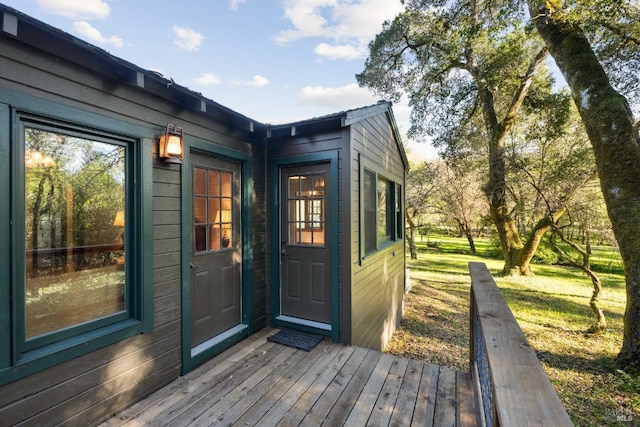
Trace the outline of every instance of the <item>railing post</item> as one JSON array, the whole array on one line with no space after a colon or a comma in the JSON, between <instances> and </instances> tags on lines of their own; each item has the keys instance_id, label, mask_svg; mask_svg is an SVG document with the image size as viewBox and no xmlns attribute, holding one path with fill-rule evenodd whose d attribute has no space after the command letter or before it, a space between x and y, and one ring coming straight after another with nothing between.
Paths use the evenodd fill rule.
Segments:
<instances>
[{"instance_id":1,"label":"railing post","mask_svg":"<svg viewBox=\"0 0 640 427\"><path fill-rule=\"evenodd\" d=\"M483 418L482 423L488 427L499 426L573 426L568 414L539 362L535 353L530 347L516 320L484 263L470 262L469 267L471 278L470 326L471 372Z\"/></svg>"}]
</instances>

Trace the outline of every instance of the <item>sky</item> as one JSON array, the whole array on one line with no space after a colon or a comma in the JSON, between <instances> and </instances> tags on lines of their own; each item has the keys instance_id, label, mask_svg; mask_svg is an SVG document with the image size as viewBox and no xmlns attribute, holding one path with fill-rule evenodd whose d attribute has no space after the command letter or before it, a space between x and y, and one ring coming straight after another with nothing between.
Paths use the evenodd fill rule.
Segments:
<instances>
[{"instance_id":1,"label":"sky","mask_svg":"<svg viewBox=\"0 0 640 427\"><path fill-rule=\"evenodd\" d=\"M142 68L156 71L182 85L259 122L279 124L308 119L373 104L381 99L356 83L355 74L363 71L368 51L367 44L381 31L384 20L391 20L404 9L400 0L79 0L0 0L4 4L82 39ZM427 143L404 139L405 146L412 154L424 159L436 157L436 150ZM394 103L393 110L400 132L404 135L409 127L409 108L406 102Z\"/></svg>"}]
</instances>

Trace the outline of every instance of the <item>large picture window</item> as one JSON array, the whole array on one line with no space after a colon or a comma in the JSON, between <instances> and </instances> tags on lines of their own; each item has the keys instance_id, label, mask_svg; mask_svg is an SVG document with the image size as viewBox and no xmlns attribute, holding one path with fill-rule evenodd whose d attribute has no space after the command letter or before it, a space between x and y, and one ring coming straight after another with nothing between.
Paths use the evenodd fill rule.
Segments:
<instances>
[{"instance_id":1,"label":"large picture window","mask_svg":"<svg viewBox=\"0 0 640 427\"><path fill-rule=\"evenodd\" d=\"M33 102L28 96L17 100L36 109L27 113L18 107L0 109L0 119L12 125L0 129L0 139L9 143L11 154L8 167L1 171L6 180L0 190L0 202L11 209L0 209L0 216L8 227L7 232L0 235L2 247L11 248L0 264L0 320L0 385L153 328L153 297L152 265L148 260L152 253L152 227L147 220L152 214L152 195L143 189L152 183L152 160L142 152L151 153L153 130L43 101ZM73 118L74 123L44 116L54 110L57 116Z\"/></svg>"},{"instance_id":2,"label":"large picture window","mask_svg":"<svg viewBox=\"0 0 640 427\"><path fill-rule=\"evenodd\" d=\"M392 242L402 239L403 218L402 197L402 186L394 180L367 167L361 167L361 202L360 206L361 212L361 258L379 250Z\"/></svg>"},{"instance_id":3,"label":"large picture window","mask_svg":"<svg viewBox=\"0 0 640 427\"><path fill-rule=\"evenodd\" d=\"M24 127L24 157L25 277L24 290L25 312L25 332L27 340L107 316L126 311L126 284L124 267L125 253L125 225L126 149L121 143L99 141L87 137L70 135L55 131L29 126Z\"/></svg>"}]
</instances>

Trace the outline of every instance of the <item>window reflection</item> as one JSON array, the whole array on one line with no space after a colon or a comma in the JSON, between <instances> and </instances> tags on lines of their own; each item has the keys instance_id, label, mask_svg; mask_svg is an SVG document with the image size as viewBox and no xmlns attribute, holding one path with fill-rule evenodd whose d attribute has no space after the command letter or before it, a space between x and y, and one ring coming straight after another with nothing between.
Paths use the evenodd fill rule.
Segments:
<instances>
[{"instance_id":1,"label":"window reflection","mask_svg":"<svg viewBox=\"0 0 640 427\"><path fill-rule=\"evenodd\" d=\"M26 338L30 338L99 318L125 310L125 169L125 146L26 127L24 137L25 195L25 297Z\"/></svg>"}]
</instances>

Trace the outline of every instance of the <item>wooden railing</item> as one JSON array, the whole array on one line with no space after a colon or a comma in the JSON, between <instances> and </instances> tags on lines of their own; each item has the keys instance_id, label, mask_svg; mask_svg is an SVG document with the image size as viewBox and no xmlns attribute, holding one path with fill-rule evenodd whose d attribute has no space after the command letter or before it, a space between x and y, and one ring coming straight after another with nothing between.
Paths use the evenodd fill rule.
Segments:
<instances>
[{"instance_id":1,"label":"wooden railing","mask_svg":"<svg viewBox=\"0 0 640 427\"><path fill-rule=\"evenodd\" d=\"M573 426L571 421L558 396L508 306L485 264L470 261L469 266L471 277L471 335L470 339L471 373L476 388L483 425L490 426Z\"/></svg>"}]
</instances>

